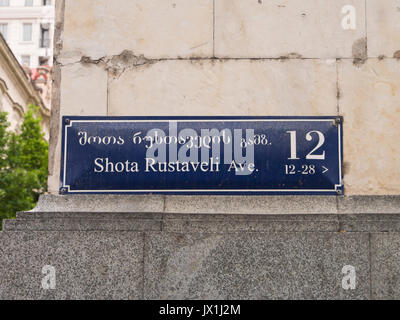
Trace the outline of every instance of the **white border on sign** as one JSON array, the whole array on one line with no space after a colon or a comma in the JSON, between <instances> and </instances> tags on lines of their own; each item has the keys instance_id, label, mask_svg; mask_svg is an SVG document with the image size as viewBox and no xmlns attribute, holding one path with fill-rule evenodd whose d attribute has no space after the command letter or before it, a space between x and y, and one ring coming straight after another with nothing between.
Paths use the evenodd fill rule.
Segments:
<instances>
[{"instance_id":1,"label":"white border on sign","mask_svg":"<svg viewBox=\"0 0 400 320\"><path fill-rule=\"evenodd\" d=\"M190 193L197 192L224 193L247 192L252 193L263 192L329 192L333 191L336 192L343 187L342 172L341 128L341 124L338 125L339 167L339 178L340 184L336 184L334 189L273 189L261 189L253 190L249 189L237 190L239 189L231 190L227 189L213 190L208 189L204 190L200 189L188 190L153 190L155 189L147 190L71 190L70 185L66 185L66 174L67 140L68 128L72 127L73 123L83 123L98 122L103 123L112 122L116 123L143 122L192 122L307 122L331 122L335 119L213 119L215 120L209 119L204 120L200 119L196 120L173 119L163 120L94 120L71 120L69 124L65 126L64 147L63 180L63 184L62 188L66 188L68 193L162 193Z\"/></svg>"}]
</instances>

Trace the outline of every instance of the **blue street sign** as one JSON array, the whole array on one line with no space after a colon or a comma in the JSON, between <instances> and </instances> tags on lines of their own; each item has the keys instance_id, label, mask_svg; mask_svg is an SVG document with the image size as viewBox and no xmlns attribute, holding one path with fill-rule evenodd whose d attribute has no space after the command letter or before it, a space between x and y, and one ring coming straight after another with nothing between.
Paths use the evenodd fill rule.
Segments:
<instances>
[{"instance_id":1,"label":"blue street sign","mask_svg":"<svg viewBox=\"0 0 400 320\"><path fill-rule=\"evenodd\" d=\"M334 195L343 194L342 157L342 117L106 117L63 117L61 180L60 194L101 193L128 194L215 194L220 195L307 194Z\"/></svg>"}]
</instances>

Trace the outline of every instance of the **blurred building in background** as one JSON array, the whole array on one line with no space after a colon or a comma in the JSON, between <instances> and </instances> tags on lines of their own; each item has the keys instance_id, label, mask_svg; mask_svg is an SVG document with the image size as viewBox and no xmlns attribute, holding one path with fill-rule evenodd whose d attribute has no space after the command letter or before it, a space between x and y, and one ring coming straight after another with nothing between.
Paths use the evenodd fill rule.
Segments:
<instances>
[{"instance_id":1,"label":"blurred building in background","mask_svg":"<svg viewBox=\"0 0 400 320\"><path fill-rule=\"evenodd\" d=\"M53 46L52 36L54 32L54 4L55 0L0 0L0 31L19 62L23 65L32 68L36 68L43 65L52 66Z\"/></svg>"},{"instance_id":2,"label":"blurred building in background","mask_svg":"<svg viewBox=\"0 0 400 320\"><path fill-rule=\"evenodd\" d=\"M44 125L46 133L48 136L49 119L46 115L50 113L51 103L51 95L53 55L53 42L55 7L55 0L0 0L0 33L4 39L1 40L2 51L0 65L0 82L5 83L6 71L5 64L12 62L7 68L16 73L12 82L10 77L7 84L10 97L17 100L6 105L14 105L12 113L9 107L5 107L5 103L0 102L0 109L9 112L9 117L13 127L17 127L18 123L21 119L21 115L13 111L20 109L15 106L21 103L21 107L26 108L26 102L32 98L35 102L35 96L39 96L40 102L35 103L41 107L41 111L44 121L48 121ZM21 87L22 83L16 80L19 76L21 69L26 73L25 77L35 92L33 96L29 90L24 92L20 87L17 91L21 96L19 101L14 93L12 96L9 89L14 86ZM13 58L9 57L4 48L4 40L13 53ZM22 67L22 69L14 66L15 59ZM1 89L0 93L2 97L5 90L0 84Z\"/></svg>"},{"instance_id":3,"label":"blurred building in background","mask_svg":"<svg viewBox=\"0 0 400 320\"><path fill-rule=\"evenodd\" d=\"M42 125L47 141L49 138L50 110L43 101L38 85L43 84L45 88L41 91L45 94L49 81L47 78L47 84L41 83L46 80L44 75L32 74L28 75L24 69L19 63L9 47L0 34L0 112L8 112L8 121L10 122L12 130L17 130L23 120L23 116L29 104L34 104L39 106L40 114L43 120ZM36 78L37 84L32 80Z\"/></svg>"}]
</instances>

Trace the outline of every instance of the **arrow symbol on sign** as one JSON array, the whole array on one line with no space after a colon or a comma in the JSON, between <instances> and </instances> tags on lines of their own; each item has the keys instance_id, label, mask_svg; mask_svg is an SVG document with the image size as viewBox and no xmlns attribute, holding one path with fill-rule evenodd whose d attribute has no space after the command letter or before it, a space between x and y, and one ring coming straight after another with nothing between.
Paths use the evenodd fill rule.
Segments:
<instances>
[{"instance_id":1,"label":"arrow symbol on sign","mask_svg":"<svg viewBox=\"0 0 400 320\"><path fill-rule=\"evenodd\" d=\"M322 172L324 174L330 170L324 166L321 167L325 170Z\"/></svg>"}]
</instances>

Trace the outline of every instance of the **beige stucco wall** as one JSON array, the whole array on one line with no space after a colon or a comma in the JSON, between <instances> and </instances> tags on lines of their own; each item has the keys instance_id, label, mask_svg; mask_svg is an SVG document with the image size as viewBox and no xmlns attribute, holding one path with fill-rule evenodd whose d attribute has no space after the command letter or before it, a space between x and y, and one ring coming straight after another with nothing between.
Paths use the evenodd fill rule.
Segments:
<instances>
[{"instance_id":1,"label":"beige stucco wall","mask_svg":"<svg viewBox=\"0 0 400 320\"><path fill-rule=\"evenodd\" d=\"M42 123L44 133L46 139L49 139L50 125L50 111L43 104L38 92L34 88L32 84L7 45L3 38L0 37L0 112L8 112L8 117L7 118L10 125L10 130L17 131L22 123L24 114L31 103L39 106L40 114L43 120Z\"/></svg>"},{"instance_id":2,"label":"beige stucco wall","mask_svg":"<svg viewBox=\"0 0 400 320\"><path fill-rule=\"evenodd\" d=\"M400 0L135 0L59 0L57 4L56 65L53 104L49 189L53 193L58 193L59 186L60 140L60 119L61 115L119 116L126 115L289 115L344 115L344 129L345 188L347 195L361 194L366 195L400 194L400 146L398 142L400 113ZM355 29L345 30L341 24L348 12L342 13L343 7L351 5L355 10Z\"/></svg>"},{"instance_id":3,"label":"beige stucco wall","mask_svg":"<svg viewBox=\"0 0 400 320\"><path fill-rule=\"evenodd\" d=\"M20 124L23 118L24 106L26 102L26 97L23 97L23 95L18 87L13 84L16 82L10 79L11 74L5 71L7 67L4 63L4 61L0 60L0 112L8 112L8 121L10 124L10 130L16 130L19 122Z\"/></svg>"}]
</instances>

